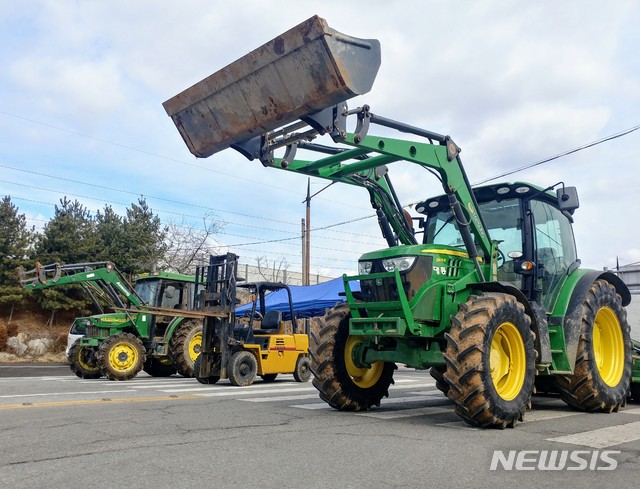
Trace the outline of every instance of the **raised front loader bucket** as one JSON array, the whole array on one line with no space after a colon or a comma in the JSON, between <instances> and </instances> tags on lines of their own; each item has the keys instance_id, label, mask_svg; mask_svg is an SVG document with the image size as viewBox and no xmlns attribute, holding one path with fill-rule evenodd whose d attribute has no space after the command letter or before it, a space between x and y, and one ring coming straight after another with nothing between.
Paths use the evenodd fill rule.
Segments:
<instances>
[{"instance_id":1,"label":"raised front loader bucket","mask_svg":"<svg viewBox=\"0 0 640 489\"><path fill-rule=\"evenodd\" d=\"M366 93L371 89L380 65L380 43L376 40L364 40L342 34L330 28L324 19L314 16L239 59L165 102L163 106L174 122L191 152L198 157L207 157L232 145L240 143L297 120L302 116L325 109L355 96Z\"/></svg>"}]
</instances>

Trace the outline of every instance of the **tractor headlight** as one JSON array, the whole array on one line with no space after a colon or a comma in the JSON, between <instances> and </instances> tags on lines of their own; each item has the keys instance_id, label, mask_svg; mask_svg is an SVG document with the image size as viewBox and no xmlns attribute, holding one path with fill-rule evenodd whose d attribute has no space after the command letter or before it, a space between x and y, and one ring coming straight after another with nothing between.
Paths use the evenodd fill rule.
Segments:
<instances>
[{"instance_id":1,"label":"tractor headlight","mask_svg":"<svg viewBox=\"0 0 640 489\"><path fill-rule=\"evenodd\" d=\"M361 275L365 275L371 273L373 262L371 261L360 261L358 262L358 266L359 274Z\"/></svg>"},{"instance_id":2,"label":"tractor headlight","mask_svg":"<svg viewBox=\"0 0 640 489\"><path fill-rule=\"evenodd\" d=\"M396 267L400 272L409 270L415 262L416 258L415 256L404 256L400 257L385 259L382 260L382 264L384 268L387 272L393 272Z\"/></svg>"}]
</instances>

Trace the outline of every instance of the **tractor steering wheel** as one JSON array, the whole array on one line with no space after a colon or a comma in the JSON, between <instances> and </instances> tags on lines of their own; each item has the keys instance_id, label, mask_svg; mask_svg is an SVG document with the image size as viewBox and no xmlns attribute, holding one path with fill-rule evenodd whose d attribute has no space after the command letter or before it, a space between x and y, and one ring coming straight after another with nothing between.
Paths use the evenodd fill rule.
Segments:
<instances>
[{"instance_id":1,"label":"tractor steering wheel","mask_svg":"<svg viewBox=\"0 0 640 489\"><path fill-rule=\"evenodd\" d=\"M263 316L260 312L256 311L255 311L252 316L252 319L256 320L261 321L263 320Z\"/></svg>"},{"instance_id":2,"label":"tractor steering wheel","mask_svg":"<svg viewBox=\"0 0 640 489\"><path fill-rule=\"evenodd\" d=\"M504 253L499 249L497 249L498 256L496 261L497 265L498 268L502 267L506 261L506 258Z\"/></svg>"}]
</instances>

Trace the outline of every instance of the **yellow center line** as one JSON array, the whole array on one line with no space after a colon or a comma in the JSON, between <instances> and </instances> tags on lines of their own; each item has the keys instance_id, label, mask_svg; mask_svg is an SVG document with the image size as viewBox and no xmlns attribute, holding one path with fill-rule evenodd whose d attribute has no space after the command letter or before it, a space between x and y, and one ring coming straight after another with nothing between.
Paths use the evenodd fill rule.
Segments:
<instances>
[{"instance_id":1,"label":"yellow center line","mask_svg":"<svg viewBox=\"0 0 640 489\"><path fill-rule=\"evenodd\" d=\"M49 402L27 403L0 405L0 411L30 408L57 407L84 405L93 405L109 403L130 403L151 402L173 400L182 400L205 399L205 396L193 394L179 396L175 395L150 397L130 398L117 398L113 399L109 398L85 400L59 401Z\"/></svg>"}]
</instances>

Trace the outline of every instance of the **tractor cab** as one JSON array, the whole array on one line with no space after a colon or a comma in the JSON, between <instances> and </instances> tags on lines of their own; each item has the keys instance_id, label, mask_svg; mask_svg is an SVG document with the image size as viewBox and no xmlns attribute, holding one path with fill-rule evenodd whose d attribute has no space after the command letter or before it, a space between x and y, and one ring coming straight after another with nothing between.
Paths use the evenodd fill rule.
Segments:
<instances>
[{"instance_id":1,"label":"tractor cab","mask_svg":"<svg viewBox=\"0 0 640 489\"><path fill-rule=\"evenodd\" d=\"M548 313L552 310L565 279L572 270L579 267L572 227L572 214L578 206L577 194L574 187L561 187L555 194L527 183L517 182L497 184L473 189L474 195L491 239L499 242L496 280L510 283L522 291L528 300L542 303ZM417 204L416 210L428 217L421 222L424 244L433 244L465 249L459 229L446 196L440 196ZM489 257L480 256L487 262Z\"/></svg>"}]
</instances>

